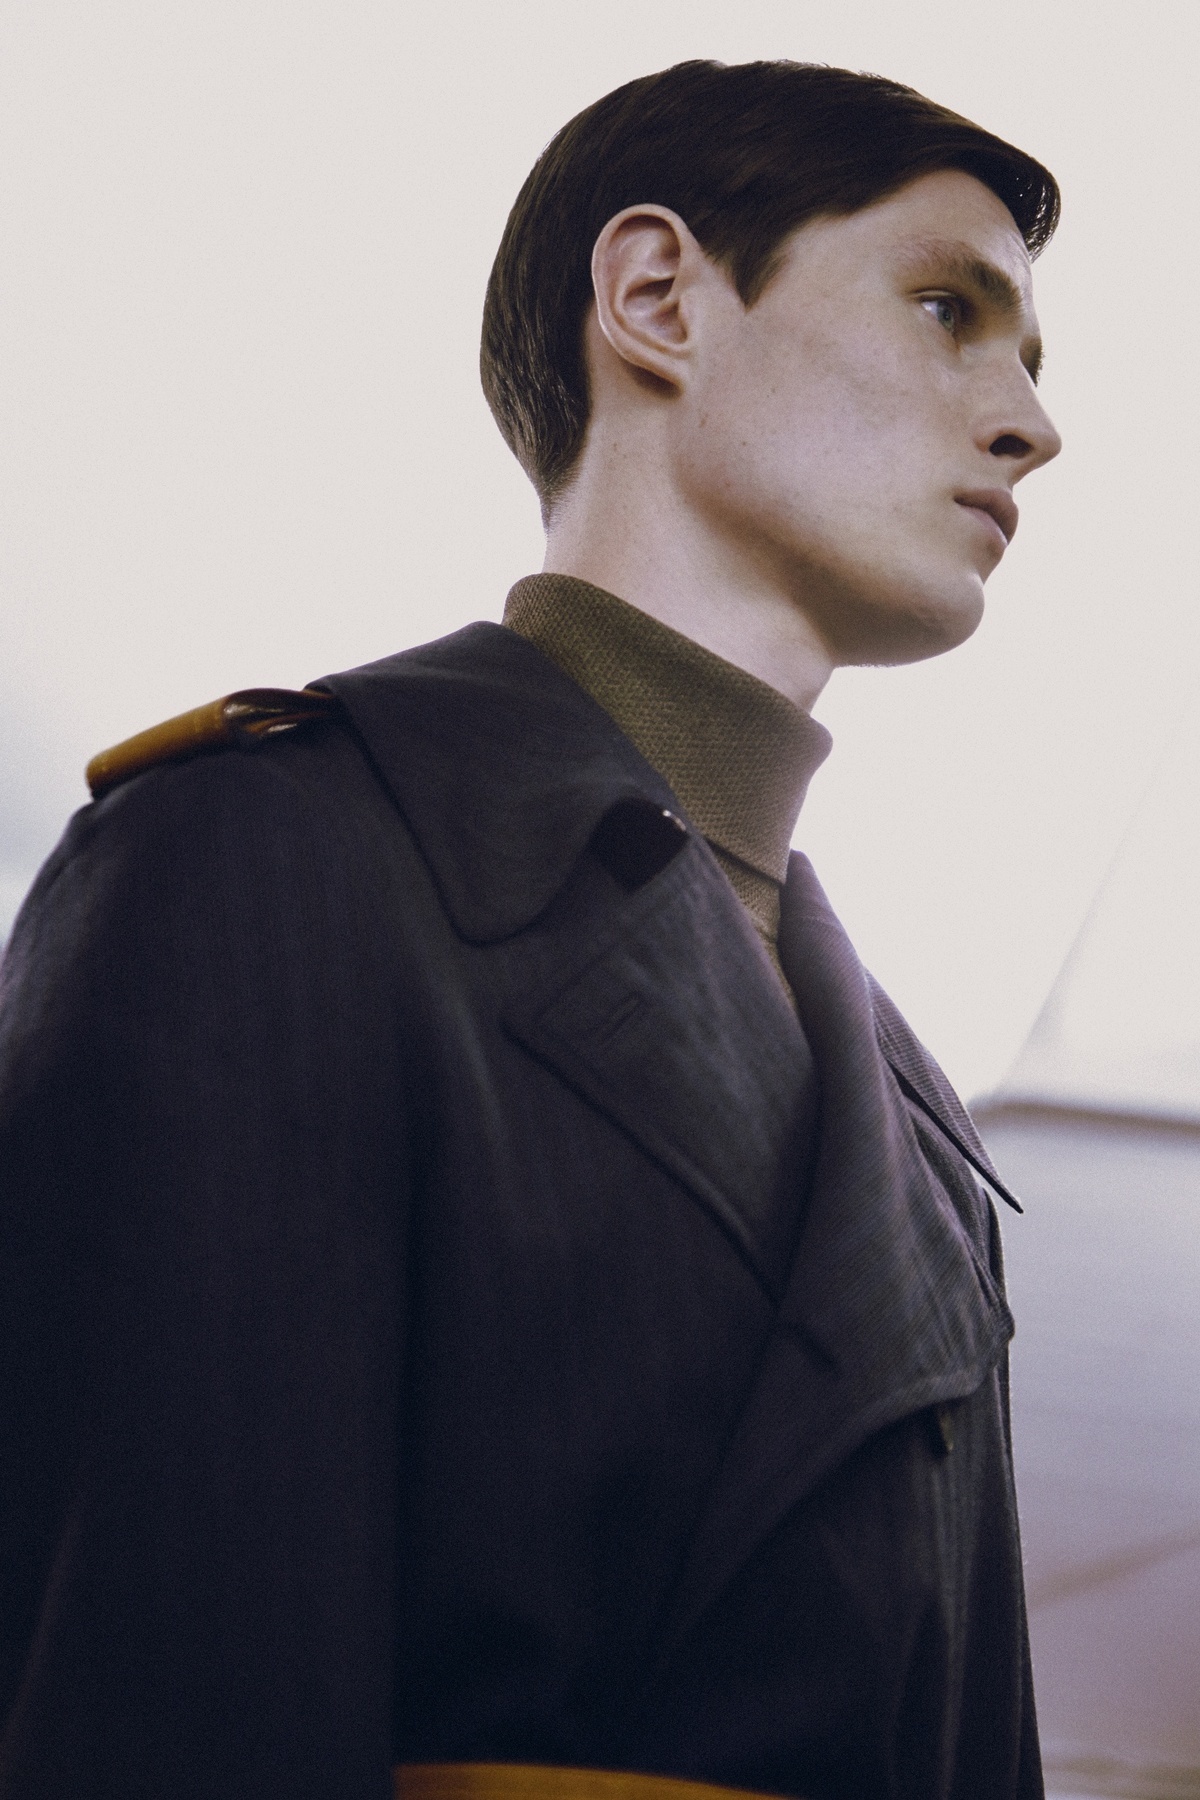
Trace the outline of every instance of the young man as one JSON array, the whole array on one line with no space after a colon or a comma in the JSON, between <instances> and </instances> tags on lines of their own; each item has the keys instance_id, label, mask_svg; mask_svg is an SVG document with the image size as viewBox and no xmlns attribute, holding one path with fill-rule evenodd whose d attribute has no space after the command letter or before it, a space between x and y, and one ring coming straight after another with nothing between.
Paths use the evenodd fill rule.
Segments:
<instances>
[{"instance_id":1,"label":"young man","mask_svg":"<svg viewBox=\"0 0 1200 1800\"><path fill-rule=\"evenodd\" d=\"M675 1778L826 1800L1030 1800L1041 1792L1006 1416L1007 1312L992 1194L1008 1198L955 1094L861 966L791 837L806 785L830 744L807 710L835 665L932 656L969 636L1016 519L1013 486L1059 448L1039 401L1029 260L1054 228L1058 193L1039 164L900 86L822 67L691 63L628 85L579 116L549 146L514 207L487 297L482 374L497 420L544 497L547 567L515 588L505 618L290 695L237 695L96 760L95 791L31 893L3 966L0 1303L3 1796L298 1799L399 1794L659 1800Z\"/></svg>"}]
</instances>

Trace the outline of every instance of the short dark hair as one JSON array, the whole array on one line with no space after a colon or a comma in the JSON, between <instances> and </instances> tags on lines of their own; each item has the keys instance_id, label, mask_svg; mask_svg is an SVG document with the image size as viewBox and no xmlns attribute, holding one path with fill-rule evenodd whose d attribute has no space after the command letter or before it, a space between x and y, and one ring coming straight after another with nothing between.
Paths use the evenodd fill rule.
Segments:
<instances>
[{"instance_id":1,"label":"short dark hair","mask_svg":"<svg viewBox=\"0 0 1200 1800\"><path fill-rule=\"evenodd\" d=\"M922 174L950 167L975 175L1005 203L1033 256L1045 246L1058 222L1059 192L1053 176L1036 160L906 86L869 74L785 61L728 65L696 59L627 83L577 115L552 139L526 180L509 217L488 285L483 323L480 370L485 394L501 431L548 508L567 483L582 446L590 408L582 331L592 292L590 265L595 239L615 213L640 203L658 203L681 215L707 254L726 267L744 304L753 305L775 272L785 237L814 216L856 213Z\"/></svg>"}]
</instances>

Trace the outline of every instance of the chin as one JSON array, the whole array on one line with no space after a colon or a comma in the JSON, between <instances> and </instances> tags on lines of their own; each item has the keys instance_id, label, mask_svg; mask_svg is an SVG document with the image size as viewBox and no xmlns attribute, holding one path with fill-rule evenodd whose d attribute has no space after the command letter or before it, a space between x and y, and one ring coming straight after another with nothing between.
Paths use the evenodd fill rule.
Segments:
<instances>
[{"instance_id":1,"label":"chin","mask_svg":"<svg viewBox=\"0 0 1200 1800\"><path fill-rule=\"evenodd\" d=\"M837 661L849 665L895 666L930 659L958 647L973 635L984 615L983 581L976 575L968 580L949 583L940 592L928 582L898 590L893 586L851 596L843 592L835 614L826 627L827 640L836 646Z\"/></svg>"}]
</instances>

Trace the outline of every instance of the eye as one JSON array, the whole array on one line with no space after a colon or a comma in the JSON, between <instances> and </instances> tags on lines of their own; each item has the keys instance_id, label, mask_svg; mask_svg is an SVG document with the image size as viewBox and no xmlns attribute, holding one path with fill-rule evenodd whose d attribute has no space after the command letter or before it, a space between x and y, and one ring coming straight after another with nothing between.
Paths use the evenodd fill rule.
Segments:
<instances>
[{"instance_id":1,"label":"eye","mask_svg":"<svg viewBox=\"0 0 1200 1800\"><path fill-rule=\"evenodd\" d=\"M964 322L965 307L963 302L957 296L942 294L924 297L920 303L940 325L952 335L957 335Z\"/></svg>"}]
</instances>

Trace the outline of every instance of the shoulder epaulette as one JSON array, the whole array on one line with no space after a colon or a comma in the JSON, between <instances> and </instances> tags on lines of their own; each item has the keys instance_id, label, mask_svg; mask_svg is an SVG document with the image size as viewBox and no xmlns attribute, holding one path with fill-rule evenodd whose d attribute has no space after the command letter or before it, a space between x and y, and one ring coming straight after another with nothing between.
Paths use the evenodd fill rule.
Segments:
<instances>
[{"instance_id":1,"label":"shoulder epaulette","mask_svg":"<svg viewBox=\"0 0 1200 1800\"><path fill-rule=\"evenodd\" d=\"M86 767L86 781L95 799L119 784L159 764L187 760L197 754L225 748L251 748L266 738L337 711L339 704L331 694L312 689L298 691L268 688L238 691L163 722L95 755Z\"/></svg>"}]
</instances>

